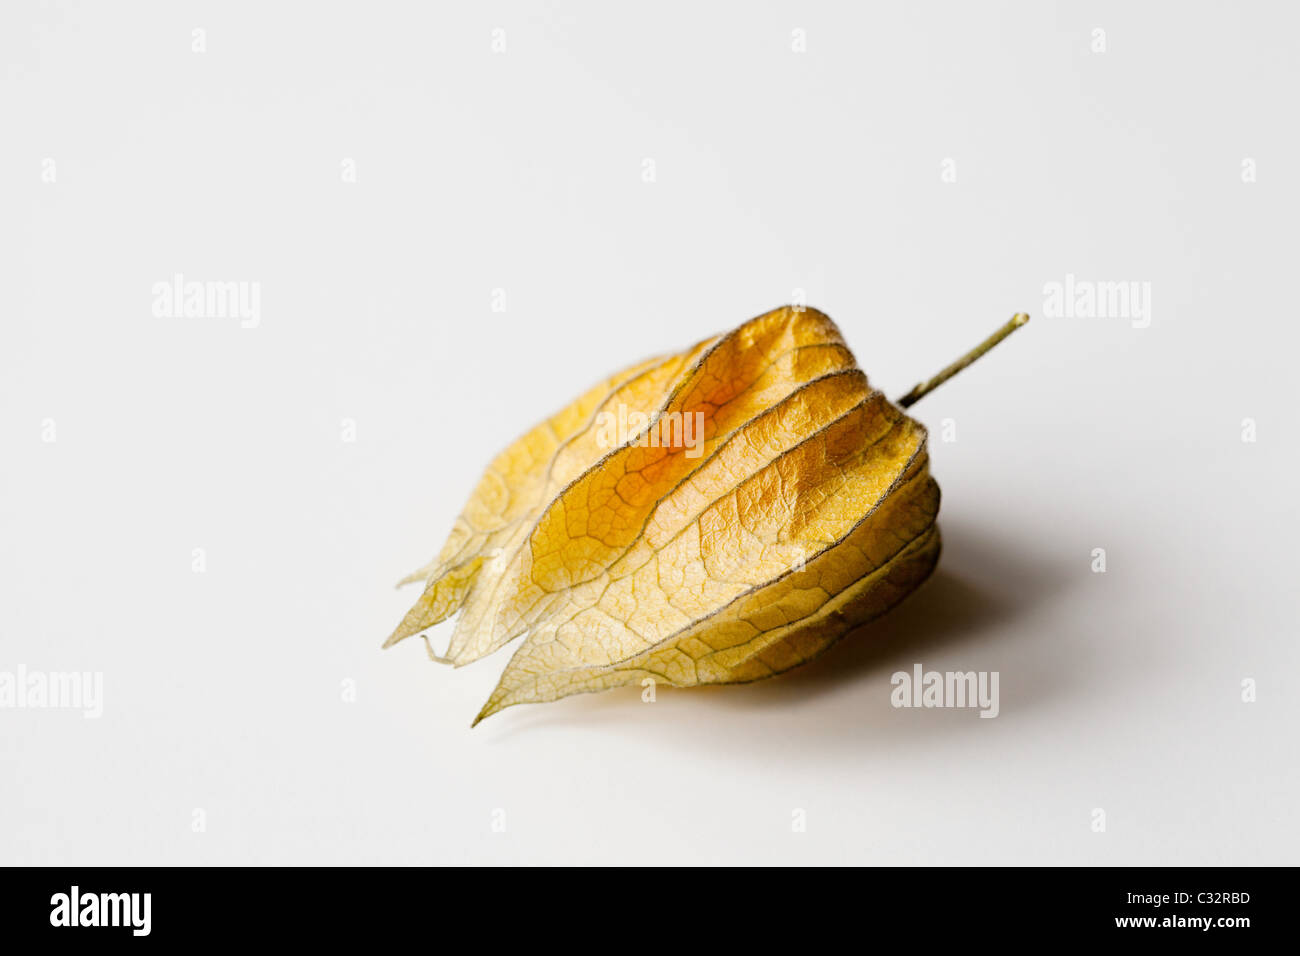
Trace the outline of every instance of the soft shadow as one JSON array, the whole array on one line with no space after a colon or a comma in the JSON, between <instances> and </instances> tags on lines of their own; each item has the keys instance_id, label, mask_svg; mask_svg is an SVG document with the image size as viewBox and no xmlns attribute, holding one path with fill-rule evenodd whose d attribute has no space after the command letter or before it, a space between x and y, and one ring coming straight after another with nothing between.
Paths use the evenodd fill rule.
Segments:
<instances>
[{"instance_id":1,"label":"soft shadow","mask_svg":"<svg viewBox=\"0 0 1300 956\"><path fill-rule=\"evenodd\" d=\"M1030 669L1042 650L1021 646L1037 637L1016 624L1056 598L1080 574L1037 550L1034 538L1012 538L998 529L946 519L942 524L944 548L937 570L926 583L886 615L849 633L815 660L777 677L744 685L683 689L661 688L659 695L672 695L673 710L690 709L689 721L664 720L660 708L640 706L638 688L570 698L546 705L531 705L502 713L492 736L500 739L531 728L618 726L631 730L642 724L697 728L699 720L743 718L746 711L800 710L821 705L825 697L843 695L847 687L854 696L852 734L858 737L865 722L878 724L889 718L880 689L888 690L890 673L951 654L956 647L967 647L982 669L1015 668L1019 659ZM1053 672L1046 676L1039 669L1033 681L1016 682L1015 709L1022 714L1040 699L1060 692L1069 675ZM808 732L826 736L841 732L836 727L816 722ZM869 684L876 689L868 697L857 693L856 686ZM689 704L678 698L692 694ZM945 721L926 726L953 725Z\"/></svg>"},{"instance_id":2,"label":"soft shadow","mask_svg":"<svg viewBox=\"0 0 1300 956\"><path fill-rule=\"evenodd\" d=\"M803 696L823 692L832 686L855 682L883 668L892 671L944 652L961 643L977 641L986 646L989 638L1048 600L1077 575L997 538L987 529L943 523L944 550L938 567L929 580L889 613L849 633L818 658L780 677L749 686L783 696Z\"/></svg>"}]
</instances>

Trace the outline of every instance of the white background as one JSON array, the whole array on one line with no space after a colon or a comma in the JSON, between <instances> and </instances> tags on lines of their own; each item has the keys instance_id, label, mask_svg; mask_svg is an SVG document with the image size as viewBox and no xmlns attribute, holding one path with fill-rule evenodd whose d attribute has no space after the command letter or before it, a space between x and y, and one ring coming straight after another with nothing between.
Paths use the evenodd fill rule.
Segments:
<instances>
[{"instance_id":1,"label":"white background","mask_svg":"<svg viewBox=\"0 0 1300 956\"><path fill-rule=\"evenodd\" d=\"M43 4L15 2L0 12L0 670L102 671L103 718L66 710L0 709L0 863L1297 863L1296 395L1297 15L1287 3L913 4ZM381 653L380 644L417 594L391 584L434 554L486 461L519 432L610 371L651 353L675 350L791 299L799 288L837 320L873 383L897 397L1021 309L1035 317L1024 331L912 410L930 426L946 551L935 577L883 622L798 672L759 685L660 692L651 706L633 688L508 711L468 729L510 650L456 672L428 662L418 640ZM889 675L920 661L927 669L1000 671L1001 715L891 708ZM152 286L174 276L261 283L261 322L154 317ZM1150 282L1152 319L1045 317L1043 286L1065 279Z\"/></svg>"}]
</instances>

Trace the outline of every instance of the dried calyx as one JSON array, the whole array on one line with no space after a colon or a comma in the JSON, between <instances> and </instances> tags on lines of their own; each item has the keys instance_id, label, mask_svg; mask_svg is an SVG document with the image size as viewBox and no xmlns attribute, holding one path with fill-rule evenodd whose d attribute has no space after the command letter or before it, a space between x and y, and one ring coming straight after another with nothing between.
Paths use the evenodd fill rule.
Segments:
<instances>
[{"instance_id":1,"label":"dried calyx","mask_svg":"<svg viewBox=\"0 0 1300 956\"><path fill-rule=\"evenodd\" d=\"M814 657L849 631L889 610L927 578L939 558L938 487L930 475L925 428L902 411L975 360L1029 319L1019 313L981 345L893 404L869 384L832 320L818 310L785 306L675 355L641 362L606 379L508 446L488 466L435 562L405 579L425 582L425 591L384 645L389 646L456 615L456 626L440 662L462 666L517 640L520 644L475 723L507 706L651 681L677 686L746 682L780 673Z\"/></svg>"}]
</instances>

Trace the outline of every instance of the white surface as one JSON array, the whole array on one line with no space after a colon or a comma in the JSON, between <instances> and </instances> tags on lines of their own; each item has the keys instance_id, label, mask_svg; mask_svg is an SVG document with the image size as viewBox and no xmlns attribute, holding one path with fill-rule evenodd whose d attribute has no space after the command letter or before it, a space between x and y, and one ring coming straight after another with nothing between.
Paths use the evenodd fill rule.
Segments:
<instances>
[{"instance_id":1,"label":"white surface","mask_svg":"<svg viewBox=\"0 0 1300 956\"><path fill-rule=\"evenodd\" d=\"M1297 863L1296 403L1297 15L1289 4L1166 4L807 4L471 5L173 4L5 4L0 15L0 209L0 442L0 668L103 671L103 718L62 710L0 710L0 863L484 862ZM838 321L872 380L896 397L1023 308L1031 326L913 410L930 427L946 550L935 578L875 630L796 674L750 687L661 692L650 706L632 689L509 711L468 729L510 651L456 672L427 662L419 641L378 649L416 593L391 584L434 554L487 458L532 422L616 366L689 343L790 299L798 287ZM889 674L919 661L929 670L999 670L1002 714L891 708ZM192 279L260 281L262 320L155 318L151 287L179 272ZM1152 323L1043 316L1043 285L1065 278L1151 282ZM207 53L191 53L192 29L206 29ZM1258 681L1258 702L1240 701L1244 678ZM193 548L206 549L207 573L191 573ZM1090 52L1094 27L1106 30L1107 53ZM356 420L357 442L340 441L342 418ZM1107 573L1089 570L1096 547L1107 549ZM491 312L492 289L506 289L507 312ZM1242 442L1242 419L1257 420L1258 441ZM792 30L806 30L807 53L792 53ZM505 29L506 53L492 54L492 29Z\"/></svg>"}]
</instances>

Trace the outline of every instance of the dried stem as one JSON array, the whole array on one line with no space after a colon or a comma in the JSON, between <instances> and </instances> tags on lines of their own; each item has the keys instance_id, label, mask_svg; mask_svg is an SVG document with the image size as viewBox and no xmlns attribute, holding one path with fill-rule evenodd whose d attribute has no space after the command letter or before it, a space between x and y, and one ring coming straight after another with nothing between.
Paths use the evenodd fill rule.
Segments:
<instances>
[{"instance_id":1,"label":"dried stem","mask_svg":"<svg viewBox=\"0 0 1300 956\"><path fill-rule=\"evenodd\" d=\"M1024 313L1018 313L985 340L930 379L917 385L896 403L906 409L981 357L1013 332L1028 322L1030 317Z\"/></svg>"}]
</instances>

